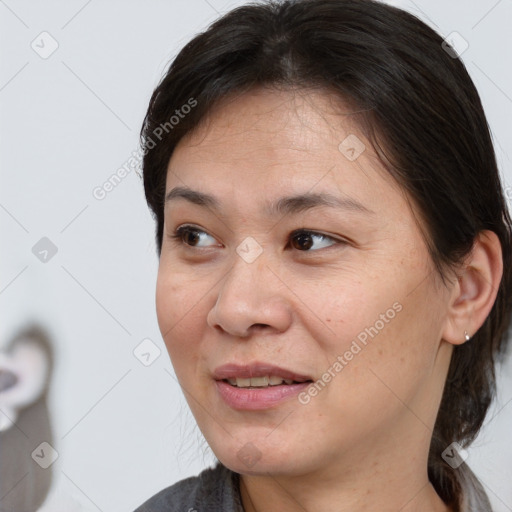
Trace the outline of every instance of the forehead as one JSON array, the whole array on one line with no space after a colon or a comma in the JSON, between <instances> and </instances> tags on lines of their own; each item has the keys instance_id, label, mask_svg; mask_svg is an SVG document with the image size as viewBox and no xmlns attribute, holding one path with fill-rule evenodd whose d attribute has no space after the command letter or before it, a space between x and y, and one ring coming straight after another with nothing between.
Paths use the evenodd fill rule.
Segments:
<instances>
[{"instance_id":1,"label":"forehead","mask_svg":"<svg viewBox=\"0 0 512 512\"><path fill-rule=\"evenodd\" d=\"M339 143L351 134L363 139L356 121L357 111L334 98L332 94L306 90L278 90L260 87L237 96L231 95L219 101L195 130L183 138L177 146L175 153L183 146L196 146L197 151L208 151L210 155L215 153L231 158L244 157L254 149L259 149L258 155L250 155L260 160L267 156L269 151L274 151L273 156L286 151L314 152L319 149L324 151L329 147L337 152ZM243 146L233 145L228 155L223 152L224 147L216 151L217 148L232 141L245 142Z\"/></svg>"},{"instance_id":2,"label":"forehead","mask_svg":"<svg viewBox=\"0 0 512 512\"><path fill-rule=\"evenodd\" d=\"M182 186L216 192L220 196L228 198L245 193L245 202L261 196L278 197L284 193L327 192L341 196L349 195L355 200L374 202L375 191L397 192L395 183L383 169L372 148L357 126L354 111L326 93L311 91L280 91L259 88L235 97L229 97L218 104L200 126L181 140L169 161L166 192L177 186Z\"/></svg>"}]
</instances>

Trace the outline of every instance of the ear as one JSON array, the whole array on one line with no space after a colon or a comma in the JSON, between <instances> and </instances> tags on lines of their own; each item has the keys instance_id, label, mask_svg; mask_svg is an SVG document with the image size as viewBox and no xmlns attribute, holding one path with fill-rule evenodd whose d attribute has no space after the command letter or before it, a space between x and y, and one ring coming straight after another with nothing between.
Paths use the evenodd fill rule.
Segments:
<instances>
[{"instance_id":1,"label":"ear","mask_svg":"<svg viewBox=\"0 0 512 512\"><path fill-rule=\"evenodd\" d=\"M459 276L458 281L454 284L450 300L446 326L443 332L443 339L455 345L460 345L466 341L465 333L472 337L485 321L493 306L497 295L503 272L502 248L498 236L493 231L483 230L476 236L472 251L465 261L462 272Z\"/></svg>"}]
</instances>

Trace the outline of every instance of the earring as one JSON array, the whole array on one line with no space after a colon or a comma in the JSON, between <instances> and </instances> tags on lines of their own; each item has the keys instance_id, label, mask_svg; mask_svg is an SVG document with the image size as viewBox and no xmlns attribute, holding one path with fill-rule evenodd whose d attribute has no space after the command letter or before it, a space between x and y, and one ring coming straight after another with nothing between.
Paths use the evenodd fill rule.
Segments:
<instances>
[{"instance_id":1,"label":"earring","mask_svg":"<svg viewBox=\"0 0 512 512\"><path fill-rule=\"evenodd\" d=\"M465 339L466 342L470 340L470 337L466 330L464 331Z\"/></svg>"}]
</instances>

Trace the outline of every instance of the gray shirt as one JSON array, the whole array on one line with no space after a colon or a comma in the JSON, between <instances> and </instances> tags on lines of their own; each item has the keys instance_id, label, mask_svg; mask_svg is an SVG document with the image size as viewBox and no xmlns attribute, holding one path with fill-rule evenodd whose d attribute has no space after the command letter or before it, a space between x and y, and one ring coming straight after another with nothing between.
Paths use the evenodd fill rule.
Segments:
<instances>
[{"instance_id":1,"label":"gray shirt","mask_svg":"<svg viewBox=\"0 0 512 512\"><path fill-rule=\"evenodd\" d=\"M239 487L239 474L233 472L218 462L215 467L206 469L197 476L184 479L161 491L137 508L134 512L244 512ZM492 512L488 499L483 489L475 480L470 470L466 469L457 473L463 490L462 506L460 512Z\"/></svg>"},{"instance_id":2,"label":"gray shirt","mask_svg":"<svg viewBox=\"0 0 512 512\"><path fill-rule=\"evenodd\" d=\"M218 462L214 468L208 468L202 471L198 476L186 478L159 492L134 511L137 512L244 512L239 489L239 474L233 472Z\"/></svg>"}]
</instances>

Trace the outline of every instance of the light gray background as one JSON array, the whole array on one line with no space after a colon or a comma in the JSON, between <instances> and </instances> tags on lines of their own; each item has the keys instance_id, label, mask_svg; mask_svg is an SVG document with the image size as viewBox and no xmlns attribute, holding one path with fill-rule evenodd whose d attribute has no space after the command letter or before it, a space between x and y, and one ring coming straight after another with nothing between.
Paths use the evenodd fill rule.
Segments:
<instances>
[{"instance_id":1,"label":"light gray background","mask_svg":"<svg viewBox=\"0 0 512 512\"><path fill-rule=\"evenodd\" d=\"M0 0L0 157L2 181L0 192L0 221L2 239L0 347L25 322L36 319L50 330L57 348L57 360L50 397L58 458L53 467L56 482L43 511L129 511L157 491L208 466L212 460L179 389L157 326L154 299L157 266L153 222L145 204L141 180L133 171L101 202L91 192L124 164L137 147L139 129L152 91L171 58L195 34L222 13L243 1L204 0L46 1ZM491 0L451 1L439 0L393 1L421 17L445 36L457 30L470 45L462 57L481 94L496 144L498 159L508 187L512 182L511 154L512 78L510 55L512 47L512 2ZM512 511L512 444L509 437L512 414L512 360L500 372L498 400L488 418L488 425L470 449L468 462L483 480L497 512ZM147 368L132 354L136 346L148 337L163 353ZM49 32L60 47L45 60L30 47L43 30ZM42 264L30 250L45 235L59 248L52 260ZM408 454L403 454L406 472Z\"/></svg>"}]
</instances>

